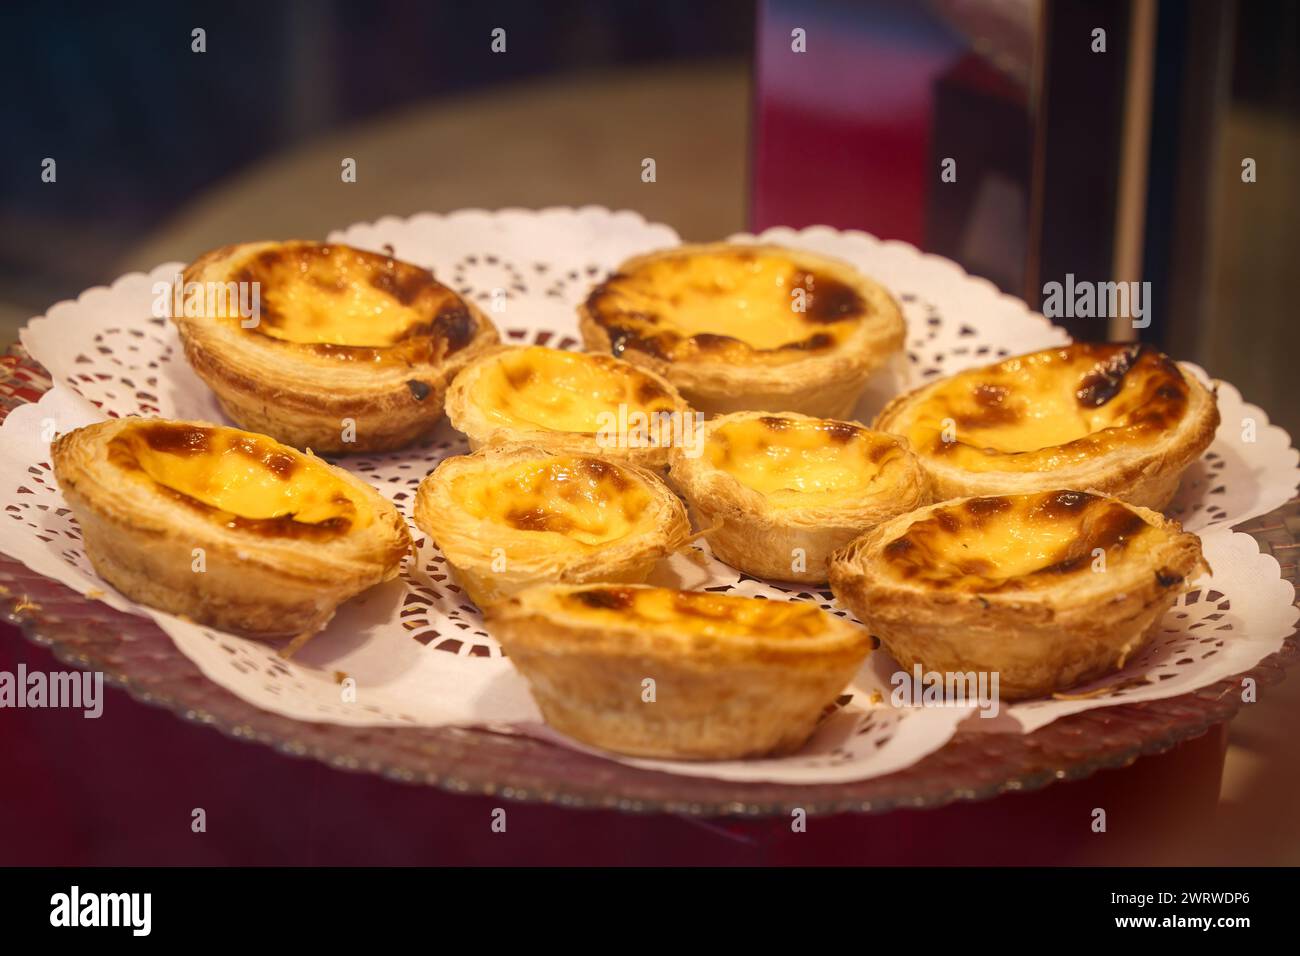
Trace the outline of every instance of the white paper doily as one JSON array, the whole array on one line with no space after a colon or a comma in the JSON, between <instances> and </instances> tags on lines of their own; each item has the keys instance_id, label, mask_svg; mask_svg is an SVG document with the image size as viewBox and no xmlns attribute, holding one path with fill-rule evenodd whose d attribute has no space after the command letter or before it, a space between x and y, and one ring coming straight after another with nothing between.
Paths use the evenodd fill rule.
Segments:
<instances>
[{"instance_id":1,"label":"white paper doily","mask_svg":"<svg viewBox=\"0 0 1300 956\"><path fill-rule=\"evenodd\" d=\"M48 472L50 435L105 417L139 414L224 421L212 395L186 366L173 326L152 317L153 285L173 278L180 264L170 263L60 303L25 328L22 341L56 383L37 405L15 409L0 431L0 489L10 521L0 522L0 549L49 576L124 610L151 615L208 677L257 706L294 718L357 725L476 725L555 738L541 723L527 689L448 573L442 557L412 525L418 546L400 578L345 605L330 626L287 663L266 646L139 608L97 579L83 554L77 529ZM998 720L975 723L1031 730L1069 712L1138 699L1174 696L1248 668L1279 646L1295 614L1275 562L1227 531L1227 526L1268 511L1290 499L1299 476L1289 438L1228 384L1218 389L1223 427L1175 501L1186 526L1201 533L1216 578L1167 617L1168 639L1113 681L1119 688L1092 700L1019 704ZM677 243L675 232L630 213L589 209L471 211L355 225L328 238L375 250L390 246L398 257L432 268L439 279L485 306L507 341L578 347L575 308L590 286L627 256ZM865 235L816 227L731 237L807 247L852 262L896 293L908 322L908 358L877 374L857 412L866 421L896 392L973 365L1067 341L1063 331L949 261ZM968 712L952 708L893 708L889 703L891 660L878 651L803 753L778 760L691 764L611 758L666 771L731 779L826 783L877 776L908 766L944 744ZM376 486L409 517L415 487L442 457L467 451L464 439L444 424L424 446L394 454L345 458L338 461ZM750 579L701 553L673 558L656 571L654 582L816 602L844 616L828 591L802 591ZM1227 601L1215 653L1185 651ZM346 675L356 682L356 702L345 701L339 682Z\"/></svg>"}]
</instances>

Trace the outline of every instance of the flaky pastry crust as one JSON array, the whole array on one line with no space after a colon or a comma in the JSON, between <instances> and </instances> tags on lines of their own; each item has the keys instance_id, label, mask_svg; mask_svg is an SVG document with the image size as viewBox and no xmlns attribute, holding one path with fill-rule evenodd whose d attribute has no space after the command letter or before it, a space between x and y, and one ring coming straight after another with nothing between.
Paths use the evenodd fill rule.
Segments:
<instances>
[{"instance_id":1,"label":"flaky pastry crust","mask_svg":"<svg viewBox=\"0 0 1300 956\"><path fill-rule=\"evenodd\" d=\"M436 281L430 271L383 255L332 243L292 241L246 243L222 247L203 255L183 271L183 284L200 293L224 283L258 283L260 315L246 319L229 307L189 309L190 296L173 296L173 317L192 368L215 393L225 413L241 427L267 434L295 447L331 453L376 452L402 448L430 431L441 417L446 388L458 370L500 339L494 326L477 306Z\"/></svg>"},{"instance_id":2,"label":"flaky pastry crust","mask_svg":"<svg viewBox=\"0 0 1300 956\"><path fill-rule=\"evenodd\" d=\"M1059 488L1089 488L1141 506L1162 509L1175 496L1183 472L1211 445L1220 420L1214 395L1190 372L1147 345L1077 343L1009 359L926 385L891 401L875 419L874 428L906 436L930 478L936 500L966 496L1023 493Z\"/></svg>"},{"instance_id":3,"label":"flaky pastry crust","mask_svg":"<svg viewBox=\"0 0 1300 956\"><path fill-rule=\"evenodd\" d=\"M669 480L688 502L715 556L733 567L753 576L813 584L826 584L829 555L874 525L929 502L928 481L904 439L869 430L856 423L810 417L795 413L739 412L713 418L705 424L702 450L674 447Z\"/></svg>"},{"instance_id":4,"label":"flaky pastry crust","mask_svg":"<svg viewBox=\"0 0 1300 956\"><path fill-rule=\"evenodd\" d=\"M476 604L486 607L537 583L643 582L659 560L685 545L691 532L683 504L654 473L629 463L517 445L486 447L472 454L445 459L419 486L414 509L415 522L439 547L458 580Z\"/></svg>"},{"instance_id":5,"label":"flaky pastry crust","mask_svg":"<svg viewBox=\"0 0 1300 956\"><path fill-rule=\"evenodd\" d=\"M830 566L831 589L908 672L917 664L930 673L998 673L1001 698L1012 700L1058 693L1120 669L1149 643L1164 614L1199 572L1207 571L1198 538L1156 512L1109 497L1073 491L1053 491L1023 495L962 498L939 503L885 522L834 554Z\"/></svg>"},{"instance_id":6,"label":"flaky pastry crust","mask_svg":"<svg viewBox=\"0 0 1300 956\"><path fill-rule=\"evenodd\" d=\"M368 485L341 469L262 436L206 423L132 418L101 422L64 434L52 444L52 464L59 487L80 525L87 554L99 575L131 600L223 630L261 639L301 637L322 629L342 602L377 584L395 577L411 543L405 523L393 506ZM308 483L313 494L302 505L319 513L311 524L295 520L294 514L250 517L233 513L155 479L171 470L186 480L172 483L193 492L219 451L240 456L239 467L275 494L295 482Z\"/></svg>"},{"instance_id":7,"label":"flaky pastry crust","mask_svg":"<svg viewBox=\"0 0 1300 956\"><path fill-rule=\"evenodd\" d=\"M631 755L675 759L737 759L790 752L799 748L814 731L825 709L849 683L871 649L867 632L808 603L777 601L631 585L547 586L531 588L487 610L487 626L525 677L548 723L556 730L595 747Z\"/></svg>"},{"instance_id":8,"label":"flaky pastry crust","mask_svg":"<svg viewBox=\"0 0 1300 956\"><path fill-rule=\"evenodd\" d=\"M745 410L792 411L822 417L848 417L871 373L902 349L906 328L899 307L885 288L842 261L801 249L725 242L669 248L628 259L579 306L580 327L586 347L652 368L677 386L692 406L710 415ZM688 316L685 299L698 305Z\"/></svg>"}]
</instances>

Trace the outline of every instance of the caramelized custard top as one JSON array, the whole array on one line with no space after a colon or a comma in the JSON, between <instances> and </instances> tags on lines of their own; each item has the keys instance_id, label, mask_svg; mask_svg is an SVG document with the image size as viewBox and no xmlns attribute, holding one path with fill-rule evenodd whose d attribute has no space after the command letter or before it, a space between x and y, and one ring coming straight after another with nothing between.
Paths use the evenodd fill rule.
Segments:
<instances>
[{"instance_id":1,"label":"caramelized custard top","mask_svg":"<svg viewBox=\"0 0 1300 956\"><path fill-rule=\"evenodd\" d=\"M732 474L740 483L768 497L773 503L808 506L839 503L847 496L860 497L878 487L884 494L890 490L888 476L904 462L906 454L897 439L848 422L823 419L801 419L774 415L729 422L711 431L705 451L712 466Z\"/></svg>"},{"instance_id":2,"label":"caramelized custard top","mask_svg":"<svg viewBox=\"0 0 1300 956\"><path fill-rule=\"evenodd\" d=\"M1144 444L1178 424L1188 409L1190 391L1181 369L1170 359L1146 345L1080 343L1008 359L984 368L962 372L936 385L887 427L908 438L913 450L973 471L1004 470L1027 472L1050 470L1089 459L1114 448Z\"/></svg>"},{"instance_id":3,"label":"caramelized custard top","mask_svg":"<svg viewBox=\"0 0 1300 956\"><path fill-rule=\"evenodd\" d=\"M676 363L706 358L778 364L830 349L842 341L868 312L868 305L855 289L830 276L801 268L788 258L765 251L732 250L721 252L684 252L645 263L631 271L613 274L590 293L586 305L591 316L608 331L616 357L630 348Z\"/></svg>"},{"instance_id":4,"label":"caramelized custard top","mask_svg":"<svg viewBox=\"0 0 1300 956\"><path fill-rule=\"evenodd\" d=\"M637 588L597 585L560 593L556 599L563 610L599 622L607 622L611 627L632 625L658 629L666 628L699 637L733 637L754 636L800 638L813 637L825 631L826 626L818 607L804 602L790 602L663 588Z\"/></svg>"},{"instance_id":5,"label":"caramelized custard top","mask_svg":"<svg viewBox=\"0 0 1300 956\"><path fill-rule=\"evenodd\" d=\"M482 520L491 521L518 531L558 534L581 545L598 546L623 537L645 524L649 517L650 492L638 477L615 464L593 457L572 455L519 461L490 468L466 469L453 479L450 488L453 499L464 511Z\"/></svg>"},{"instance_id":6,"label":"caramelized custard top","mask_svg":"<svg viewBox=\"0 0 1300 956\"><path fill-rule=\"evenodd\" d=\"M435 279L431 271L387 256L337 244L296 241L283 243L253 253L233 270L229 278L236 283L257 283L260 307L257 322L248 332L340 361L391 364L437 362L471 344L479 327L463 299ZM219 308L219 317L236 322L243 317L229 308Z\"/></svg>"},{"instance_id":7,"label":"caramelized custard top","mask_svg":"<svg viewBox=\"0 0 1300 956\"><path fill-rule=\"evenodd\" d=\"M1103 574L1147 552L1169 532L1150 524L1136 511L1116 500L1075 491L1056 491L1033 494L974 498L938 507L883 546L879 560L887 573L899 579L921 583L932 588L979 593L1042 588L1072 575Z\"/></svg>"},{"instance_id":8,"label":"caramelized custard top","mask_svg":"<svg viewBox=\"0 0 1300 956\"><path fill-rule=\"evenodd\" d=\"M271 536L330 537L369 523L369 506L322 462L260 435L220 426L199 426L176 422L142 420L123 429L108 442L108 460L206 516L231 527Z\"/></svg>"},{"instance_id":9,"label":"caramelized custard top","mask_svg":"<svg viewBox=\"0 0 1300 956\"><path fill-rule=\"evenodd\" d=\"M504 350L485 361L471 392L473 401L491 422L510 427L594 434L606 427L609 415L617 416L620 407L650 415L677 411L677 401L663 386L636 366L605 356L533 346Z\"/></svg>"}]
</instances>

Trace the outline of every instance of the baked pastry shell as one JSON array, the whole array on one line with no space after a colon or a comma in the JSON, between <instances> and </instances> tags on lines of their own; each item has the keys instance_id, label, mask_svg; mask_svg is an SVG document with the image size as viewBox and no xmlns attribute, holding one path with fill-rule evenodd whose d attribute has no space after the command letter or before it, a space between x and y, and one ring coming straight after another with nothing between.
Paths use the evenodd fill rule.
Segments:
<instances>
[{"instance_id":1,"label":"baked pastry shell","mask_svg":"<svg viewBox=\"0 0 1300 956\"><path fill-rule=\"evenodd\" d=\"M525 445L552 452L588 455L662 471L667 465L671 448L667 444L642 447L602 444L597 433L510 426L492 421L474 399L474 389L482 373L497 356L520 346L498 346L485 352L458 374L446 396L446 410L451 426L466 436L471 451L498 445ZM661 375L648 368L636 366L636 372L646 377L665 391L674 407L674 414L683 418L693 415L693 411L676 388Z\"/></svg>"},{"instance_id":2,"label":"baked pastry shell","mask_svg":"<svg viewBox=\"0 0 1300 956\"><path fill-rule=\"evenodd\" d=\"M812 506L774 506L766 496L710 462L706 452L693 458L684 447L672 449L669 480L691 507L698 527L708 529L704 535L714 555L732 567L757 577L817 585L826 584L830 554L876 524L930 502L928 478L908 448L907 440L891 435L881 435L896 444L904 457L890 489L869 495L848 493L835 503ZM705 423L703 441L727 424L769 417L771 413L750 411L715 417ZM801 421L819 421L814 417L784 411L776 416ZM793 570L795 549L802 550L804 571Z\"/></svg>"},{"instance_id":3,"label":"baked pastry shell","mask_svg":"<svg viewBox=\"0 0 1300 956\"><path fill-rule=\"evenodd\" d=\"M290 347L222 320L173 315L187 359L198 376L212 389L224 413L241 428L265 434L297 448L337 454L380 452L405 447L432 430L442 416L446 388L457 372L477 356L500 341L491 320L469 299L461 299L475 326L469 344L440 361L407 363L344 362ZM223 246L202 256L183 271L183 282L231 282L232 272L252 255L283 245L272 241ZM345 419L354 423L347 431L345 440Z\"/></svg>"},{"instance_id":4,"label":"baked pastry shell","mask_svg":"<svg viewBox=\"0 0 1300 956\"><path fill-rule=\"evenodd\" d=\"M929 478L935 501L962 497L1028 493L1059 488L1091 489L1139 506L1159 510L1167 506L1177 492L1183 473L1212 444L1220 419L1215 397L1186 366L1178 364L1189 389L1188 407L1176 427L1158 436L1140 451L1127 444L1079 463L1046 471L965 470L920 449L913 449ZM875 418L872 428L897 434L911 409L947 380L939 380L892 399Z\"/></svg>"},{"instance_id":5,"label":"baked pastry shell","mask_svg":"<svg viewBox=\"0 0 1300 956\"><path fill-rule=\"evenodd\" d=\"M655 473L627 462L607 462L621 471L625 480L636 483L649 494L647 528L637 528L621 538L578 552L553 549L551 535L514 529L497 522L472 516L456 500L451 488L454 478L475 471L490 472L520 463L564 456L572 453L516 444L486 447L469 455L445 459L418 487L414 508L414 522L441 550L455 576L474 603L483 608L507 598L528 587L542 583L644 582L660 560L685 545L690 537L690 524L683 504ZM493 568L498 549L504 558L500 571Z\"/></svg>"},{"instance_id":6,"label":"baked pastry shell","mask_svg":"<svg viewBox=\"0 0 1300 956\"><path fill-rule=\"evenodd\" d=\"M106 452L108 441L141 419L118 419L90 425L60 436L51 446L53 468L59 487L80 525L86 552L99 576L133 601L229 632L266 640L313 634L325 626L341 603L373 586L396 577L410 546L409 531L397 510L368 485L341 469L322 463L372 508L371 524L322 541L271 537L230 527L210 519L145 482L135 480L110 461ZM202 549L205 571L194 571L195 549ZM220 427L200 422L181 422L203 428Z\"/></svg>"},{"instance_id":7,"label":"baked pastry shell","mask_svg":"<svg viewBox=\"0 0 1300 956\"><path fill-rule=\"evenodd\" d=\"M1153 510L1130 506L1147 522L1168 534L1149 554L1129 557L1102 574L1086 568L1063 577L1058 585L991 593L941 590L875 573L871 564L884 546L938 508L960 506L969 498L937 503L884 523L838 551L830 562L830 585L838 601L852 611L909 674L919 664L924 671L943 673L998 673L1000 698L1010 701L1060 693L1118 670L1149 644L1164 615L1200 572L1209 572L1197 537Z\"/></svg>"},{"instance_id":8,"label":"baked pastry shell","mask_svg":"<svg viewBox=\"0 0 1300 956\"><path fill-rule=\"evenodd\" d=\"M870 307L871 315L858 323L852 334L832 349L782 364L740 364L719 360L668 361L628 344L619 357L656 371L677 386L692 407L710 416L745 410L794 411L821 418L848 418L872 373L902 349L907 329L896 301L884 288L842 261L804 250L765 244L718 243L688 244L633 257L620 265L617 272L630 272L658 259L675 257L682 254L711 254L740 251L781 256L797 265L830 276L855 290ZM580 329L586 348L607 354L613 353L611 335L592 313L585 299L578 309Z\"/></svg>"},{"instance_id":9,"label":"baked pastry shell","mask_svg":"<svg viewBox=\"0 0 1300 956\"><path fill-rule=\"evenodd\" d=\"M585 744L623 754L663 759L719 760L778 755L798 750L813 733L826 708L849 683L869 653L872 643L864 630L822 611L827 629L819 636L791 639L772 633L709 639L693 638L672 627L610 626L548 607L546 597L565 588L539 585L487 610L488 627L529 683L549 726ZM646 678L655 681L655 701L645 702L642 695Z\"/></svg>"}]
</instances>

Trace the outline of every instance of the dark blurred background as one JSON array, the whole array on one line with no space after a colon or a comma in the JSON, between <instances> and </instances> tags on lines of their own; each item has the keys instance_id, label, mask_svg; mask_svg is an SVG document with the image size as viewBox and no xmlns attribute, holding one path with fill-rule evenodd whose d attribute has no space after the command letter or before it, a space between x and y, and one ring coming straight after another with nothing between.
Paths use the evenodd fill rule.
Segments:
<instances>
[{"instance_id":1,"label":"dark blurred background","mask_svg":"<svg viewBox=\"0 0 1300 956\"><path fill-rule=\"evenodd\" d=\"M1300 337L1290 315L1289 275L1300 235L1300 4L1267 0L925 0L747 0L624 2L495 0L481 3L232 0L224 3L8 3L0 13L0 122L7 148L0 151L0 340L11 341L26 318L90 285L236 240L317 236L359 220L461 208L595 203L637 209L691 239L714 239L743 228L824 223L906 240L951 258L1038 306L1043 283L1065 278L1147 280L1154 286L1153 322L1146 330L1100 320L1065 322L1078 338L1142 337L1237 384L1292 432L1300 431L1289 366ZM640 161L651 155L658 165L655 184L640 182ZM960 159L958 182L940 182L940 162ZM357 160L357 182L340 182L342 158ZM1257 162L1257 182L1240 181L1245 157ZM57 182L40 179L45 157L57 161ZM192 52L194 28L205 30L206 53ZM506 52L492 51L493 29L505 29ZM1096 29L1105 30L1105 50L1093 48Z\"/></svg>"},{"instance_id":2,"label":"dark blurred background","mask_svg":"<svg viewBox=\"0 0 1300 956\"><path fill-rule=\"evenodd\" d=\"M20 323L55 301L130 269L190 257L217 243L262 237L315 236L364 218L473 206L580 204L634 205L686 229L709 235L742 228L750 50L754 34L754 6L745 0L602 3L568 0L467 3L226 0L218 3L8 3L0 13L0 81L5 149L0 152L0 339L12 340ZM645 189L638 176L643 156L655 156L660 172L656 189ZM341 158L357 159L357 183L340 183ZM56 159L56 183L41 182L41 162ZM505 29L505 53L491 52L492 30ZM206 30L206 53L192 52L194 28Z\"/></svg>"}]
</instances>

